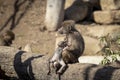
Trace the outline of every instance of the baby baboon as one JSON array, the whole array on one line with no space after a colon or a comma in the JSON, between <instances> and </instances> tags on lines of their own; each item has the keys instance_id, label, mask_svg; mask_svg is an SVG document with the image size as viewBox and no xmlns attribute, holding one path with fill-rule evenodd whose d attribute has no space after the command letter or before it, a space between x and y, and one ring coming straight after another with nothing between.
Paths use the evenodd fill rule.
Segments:
<instances>
[{"instance_id":1,"label":"baby baboon","mask_svg":"<svg viewBox=\"0 0 120 80\"><path fill-rule=\"evenodd\" d=\"M61 26L61 27L58 31L59 34L65 34L67 38L67 44L70 44L70 46L68 46L68 48L62 52L62 56L64 61L66 62L64 63L73 63L78 62L78 59L82 54L84 50L84 40L80 33L75 29L75 22L72 20L66 20L68 21L64 21Z\"/></svg>"},{"instance_id":2,"label":"baby baboon","mask_svg":"<svg viewBox=\"0 0 120 80\"><path fill-rule=\"evenodd\" d=\"M49 70L48 75L50 74L51 70L51 66L52 66L57 70L58 67L57 66L59 63L61 65L60 69L55 73L61 74L66 67L66 65L64 61L63 62L62 53L63 51L68 48L66 41L60 41L58 44L58 46L56 50L55 51L54 55L53 56L49 61L49 65L47 66L49 66Z\"/></svg>"},{"instance_id":3,"label":"baby baboon","mask_svg":"<svg viewBox=\"0 0 120 80\"><path fill-rule=\"evenodd\" d=\"M7 30L1 34L0 37L0 46L9 46L13 43L12 42L15 38L15 34L10 30Z\"/></svg>"}]
</instances>

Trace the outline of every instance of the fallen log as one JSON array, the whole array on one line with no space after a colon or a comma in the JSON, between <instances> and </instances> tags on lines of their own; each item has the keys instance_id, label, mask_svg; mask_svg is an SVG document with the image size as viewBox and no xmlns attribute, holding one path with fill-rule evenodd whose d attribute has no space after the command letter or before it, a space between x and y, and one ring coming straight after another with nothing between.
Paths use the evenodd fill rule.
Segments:
<instances>
[{"instance_id":1,"label":"fallen log","mask_svg":"<svg viewBox=\"0 0 120 80\"><path fill-rule=\"evenodd\" d=\"M24 80L54 80L58 79L59 76L56 74L55 73L53 68L52 71L51 75L47 75L48 69L47 65L47 61L49 57L48 55L42 56L42 54L31 53L27 53L23 51L17 50L16 48L10 47L6 47L0 46L0 62L1 70L3 70L4 71L6 76L13 77L17 79ZM74 64L69 64L68 67L64 73L60 76L61 80L120 80L120 68L118 67L106 66L106 67L98 65L92 64L87 64L89 63L83 64L78 63ZM1 79L1 75L0 77Z\"/></svg>"}]
</instances>

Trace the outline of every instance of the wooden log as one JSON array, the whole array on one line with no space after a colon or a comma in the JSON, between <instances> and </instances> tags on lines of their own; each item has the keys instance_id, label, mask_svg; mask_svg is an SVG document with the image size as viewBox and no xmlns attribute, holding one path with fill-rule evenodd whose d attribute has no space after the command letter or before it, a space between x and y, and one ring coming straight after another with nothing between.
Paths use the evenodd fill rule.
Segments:
<instances>
[{"instance_id":1,"label":"wooden log","mask_svg":"<svg viewBox=\"0 0 120 80\"><path fill-rule=\"evenodd\" d=\"M59 28L61 23L62 23L64 16L64 12L65 0L47 0L46 14L45 19L45 27L46 27L48 31L55 31Z\"/></svg>"},{"instance_id":2,"label":"wooden log","mask_svg":"<svg viewBox=\"0 0 120 80\"><path fill-rule=\"evenodd\" d=\"M120 10L116 10L112 11L95 11L94 14L94 18L95 22L103 24L107 24L116 23L120 23Z\"/></svg>"},{"instance_id":3,"label":"wooden log","mask_svg":"<svg viewBox=\"0 0 120 80\"><path fill-rule=\"evenodd\" d=\"M120 0L100 0L100 3L102 10L116 10L120 9Z\"/></svg>"},{"instance_id":4,"label":"wooden log","mask_svg":"<svg viewBox=\"0 0 120 80\"><path fill-rule=\"evenodd\" d=\"M49 57L47 55L45 56L40 55L42 54L28 53L23 52L25 51L20 51L14 48L10 47L1 47L0 45L0 60L1 70L4 70L6 75L10 77L15 77L20 79L21 80L54 80L58 79L58 75L56 74L55 73L53 68L51 74L52 75L47 75L48 69L47 65L47 61ZM118 68L110 66L104 67L99 65L91 64L81 64L78 63L74 64L69 64L67 69L64 73L64 74L60 76L61 80L120 80L120 70L119 66Z\"/></svg>"}]
</instances>

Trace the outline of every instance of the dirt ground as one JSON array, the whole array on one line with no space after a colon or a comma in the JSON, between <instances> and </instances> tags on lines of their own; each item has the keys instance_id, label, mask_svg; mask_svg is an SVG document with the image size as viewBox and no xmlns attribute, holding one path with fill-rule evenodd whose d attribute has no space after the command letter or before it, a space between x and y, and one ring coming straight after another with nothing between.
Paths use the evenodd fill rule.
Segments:
<instances>
[{"instance_id":1,"label":"dirt ground","mask_svg":"<svg viewBox=\"0 0 120 80\"><path fill-rule=\"evenodd\" d=\"M12 45L14 47L18 47L16 48L22 47L23 49L25 45L30 44L31 44L31 46L33 53L50 54L52 54L54 51L55 46L56 32L46 32L48 31L42 32L41 33L40 28L44 26L44 22L46 9L46 0L8 0L10 1L4 0L0 0L0 33L5 30L10 28L15 33L16 37ZM77 23L77 28L81 26L83 26L78 30L82 29L83 33L86 32L85 26L94 26L98 27L99 25L99 24L88 22L83 22L82 24ZM94 32L96 33L95 30ZM88 52L87 54L89 54Z\"/></svg>"},{"instance_id":2,"label":"dirt ground","mask_svg":"<svg viewBox=\"0 0 120 80\"><path fill-rule=\"evenodd\" d=\"M40 27L42 27L43 26L45 14L46 0L10 0L8 1L0 0L0 30L1 30L0 32L4 31L6 29L12 28L12 29L16 36L16 39L14 41L12 46L17 47L23 47L23 49L25 45L29 43L30 44L31 44L32 51L35 53L43 53L41 54L52 53L54 51L55 41L55 32L51 33L47 32L48 31L42 32L40 31Z\"/></svg>"},{"instance_id":3,"label":"dirt ground","mask_svg":"<svg viewBox=\"0 0 120 80\"><path fill-rule=\"evenodd\" d=\"M23 49L25 45L30 44L31 44L31 46L33 53L49 54L53 53L55 46L55 38L56 32L46 32L48 31L42 32L40 31L40 27L43 27L45 15L46 7L46 0L10 0L8 1L4 0L0 0L0 32L4 31L5 30L10 28L15 33L16 37L12 45L14 47L18 47L16 48L22 47Z\"/></svg>"}]
</instances>

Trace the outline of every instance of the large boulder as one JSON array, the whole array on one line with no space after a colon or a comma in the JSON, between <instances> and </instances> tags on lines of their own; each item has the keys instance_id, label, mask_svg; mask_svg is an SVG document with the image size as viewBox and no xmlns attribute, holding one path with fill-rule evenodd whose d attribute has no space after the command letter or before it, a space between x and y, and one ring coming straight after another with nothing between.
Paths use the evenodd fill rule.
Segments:
<instances>
[{"instance_id":1,"label":"large boulder","mask_svg":"<svg viewBox=\"0 0 120 80\"><path fill-rule=\"evenodd\" d=\"M113 34L111 33L116 33L117 31L117 35L119 33L120 35L120 25L76 25L76 27L78 30L78 32L79 30L82 35L84 39L85 43L85 49L83 55L101 55L101 53L98 54L98 53L102 48L103 46L100 41L100 37L107 35L108 33ZM58 38L57 39L58 41Z\"/></svg>"},{"instance_id":2,"label":"large boulder","mask_svg":"<svg viewBox=\"0 0 120 80\"><path fill-rule=\"evenodd\" d=\"M6 47L0 46L0 60L1 70L3 70L4 71L6 76L8 76L12 78L18 78L22 80L54 80L58 79L58 75L56 74L55 73L53 69L51 75L47 75L48 69L48 68L47 64L49 56L43 56L40 54L31 53L27 53L23 51L17 50L16 48L10 47ZM83 64L77 63L75 64L69 64L67 69L64 73L64 74L60 76L61 80L89 80L119 80L120 78L120 68L118 68L110 66L104 67L99 65L91 64ZM1 79L1 75L0 77Z\"/></svg>"},{"instance_id":3,"label":"large boulder","mask_svg":"<svg viewBox=\"0 0 120 80\"><path fill-rule=\"evenodd\" d=\"M120 23L120 10L115 10L113 11L95 11L94 14L94 19L96 23L107 24L116 23Z\"/></svg>"},{"instance_id":4,"label":"large boulder","mask_svg":"<svg viewBox=\"0 0 120 80\"><path fill-rule=\"evenodd\" d=\"M120 9L120 0L100 0L100 3L102 10L116 10Z\"/></svg>"},{"instance_id":5,"label":"large boulder","mask_svg":"<svg viewBox=\"0 0 120 80\"><path fill-rule=\"evenodd\" d=\"M86 4L80 0L76 0L72 5L65 10L65 19L70 20L74 20L75 22L84 20L87 16L88 14L88 8L87 4Z\"/></svg>"},{"instance_id":6,"label":"large boulder","mask_svg":"<svg viewBox=\"0 0 120 80\"><path fill-rule=\"evenodd\" d=\"M91 3L91 7L92 6L96 9L101 9L100 4L100 0L82 0L82 1L87 3Z\"/></svg>"},{"instance_id":7,"label":"large boulder","mask_svg":"<svg viewBox=\"0 0 120 80\"><path fill-rule=\"evenodd\" d=\"M71 6L75 0L66 0L65 5L65 9Z\"/></svg>"}]
</instances>

